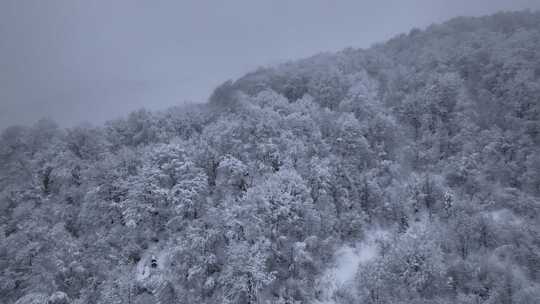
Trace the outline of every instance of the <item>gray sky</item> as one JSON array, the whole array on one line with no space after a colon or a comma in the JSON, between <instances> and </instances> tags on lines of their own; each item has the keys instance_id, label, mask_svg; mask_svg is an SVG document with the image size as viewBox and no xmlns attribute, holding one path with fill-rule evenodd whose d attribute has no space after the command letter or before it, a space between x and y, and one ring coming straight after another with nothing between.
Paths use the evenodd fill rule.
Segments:
<instances>
[{"instance_id":1,"label":"gray sky","mask_svg":"<svg viewBox=\"0 0 540 304\"><path fill-rule=\"evenodd\" d=\"M0 0L0 128L13 124L29 124L42 117L50 117L66 127L85 121L100 123L107 119L118 117L138 108L161 109L187 101L204 102L215 86L228 79L237 77L257 67L308 56L323 51L333 51L349 47L366 47L416 27L422 28L434 22L440 22L459 15L483 15L502 10L540 9L540 0L358 0L354 1L324 0L231 0L227 1L183 0Z\"/></svg>"}]
</instances>

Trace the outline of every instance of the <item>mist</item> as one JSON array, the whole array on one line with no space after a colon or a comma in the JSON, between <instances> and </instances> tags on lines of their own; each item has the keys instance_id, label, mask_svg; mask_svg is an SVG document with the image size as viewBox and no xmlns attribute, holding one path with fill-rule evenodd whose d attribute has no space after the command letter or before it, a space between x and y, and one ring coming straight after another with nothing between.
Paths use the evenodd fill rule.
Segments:
<instances>
[{"instance_id":1,"label":"mist","mask_svg":"<svg viewBox=\"0 0 540 304\"><path fill-rule=\"evenodd\" d=\"M0 5L0 128L15 124L30 124L43 117L52 118L64 127L84 122L98 124L142 107L154 110L190 102L205 102L214 87L228 79L236 78L253 69L315 54L319 52L340 50L346 47L364 48L415 27L419 28L457 16L483 15L506 10L539 9L540 3L534 0L430 1L426 0L402 1L342 1L338 3L320 0L254 2L250 1L219 2L201 1L78 1L64 0L36 1L3 0Z\"/></svg>"}]
</instances>

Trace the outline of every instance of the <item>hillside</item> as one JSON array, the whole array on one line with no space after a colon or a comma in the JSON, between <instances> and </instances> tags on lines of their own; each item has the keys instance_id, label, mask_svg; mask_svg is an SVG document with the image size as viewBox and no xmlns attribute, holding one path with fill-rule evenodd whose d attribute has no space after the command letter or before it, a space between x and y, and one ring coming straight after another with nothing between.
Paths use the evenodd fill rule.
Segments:
<instances>
[{"instance_id":1,"label":"hillside","mask_svg":"<svg viewBox=\"0 0 540 304\"><path fill-rule=\"evenodd\" d=\"M420 30L416 29L368 49L351 49L261 69L217 87L208 103L173 108L162 112L138 111L99 127L86 126L64 129L45 119L30 127L14 126L3 131L0 140L0 298L5 304L52 303L246 303L458 303L523 304L540 303L540 12L522 11L477 18L458 18Z\"/></svg>"}]
</instances>

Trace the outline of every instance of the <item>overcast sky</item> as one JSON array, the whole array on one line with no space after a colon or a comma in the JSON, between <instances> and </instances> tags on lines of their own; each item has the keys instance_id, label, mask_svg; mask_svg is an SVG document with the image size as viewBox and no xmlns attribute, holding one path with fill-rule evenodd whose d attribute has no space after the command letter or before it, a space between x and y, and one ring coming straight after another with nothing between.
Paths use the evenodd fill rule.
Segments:
<instances>
[{"instance_id":1,"label":"overcast sky","mask_svg":"<svg viewBox=\"0 0 540 304\"><path fill-rule=\"evenodd\" d=\"M204 102L215 86L228 79L237 77L257 67L308 56L323 51L334 51L349 47L368 47L414 27L422 28L434 22L440 22L459 15L483 15L502 10L540 9L540 0L363 0L350 1L328 0L230 0L226 1L108 0L0 0L0 128L13 124L29 124L42 117L50 117L66 127L85 121L99 124L107 119L116 118L138 108L161 109L187 101Z\"/></svg>"}]
</instances>

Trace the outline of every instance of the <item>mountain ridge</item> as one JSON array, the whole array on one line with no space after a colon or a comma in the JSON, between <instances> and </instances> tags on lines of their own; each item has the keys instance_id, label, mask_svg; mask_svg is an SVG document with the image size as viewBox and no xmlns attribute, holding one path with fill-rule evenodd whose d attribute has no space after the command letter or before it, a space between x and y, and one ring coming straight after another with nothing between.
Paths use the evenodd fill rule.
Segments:
<instances>
[{"instance_id":1,"label":"mountain ridge","mask_svg":"<svg viewBox=\"0 0 540 304\"><path fill-rule=\"evenodd\" d=\"M188 105L159 112L140 110L98 127L82 126L64 129L45 119L30 127L9 127L0 135L0 298L7 303L357 303L537 303L540 297L540 12L522 11L482 17L461 17L420 31L416 29L368 49L349 49L259 70L217 87L207 104Z\"/></svg>"}]
</instances>

